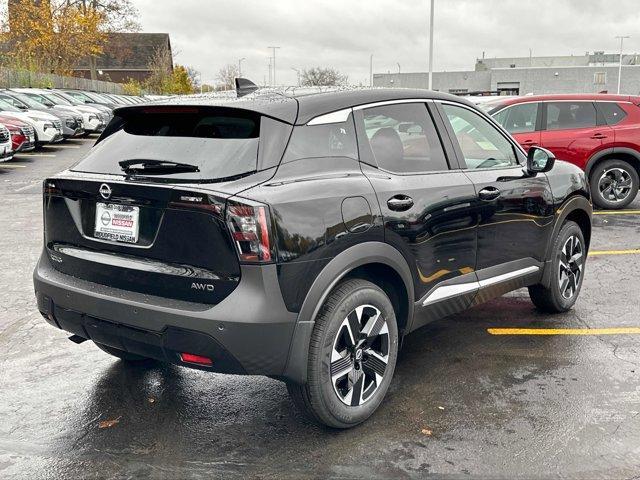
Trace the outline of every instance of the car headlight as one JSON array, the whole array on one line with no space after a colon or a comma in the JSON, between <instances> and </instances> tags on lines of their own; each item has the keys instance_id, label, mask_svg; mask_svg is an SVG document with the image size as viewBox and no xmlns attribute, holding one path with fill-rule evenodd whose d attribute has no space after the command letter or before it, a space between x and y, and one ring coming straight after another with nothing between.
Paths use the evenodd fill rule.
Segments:
<instances>
[{"instance_id":1,"label":"car headlight","mask_svg":"<svg viewBox=\"0 0 640 480\"><path fill-rule=\"evenodd\" d=\"M44 128L45 130L49 128L55 128L55 126L50 122L46 121L45 125L44 123Z\"/></svg>"},{"instance_id":2,"label":"car headlight","mask_svg":"<svg viewBox=\"0 0 640 480\"><path fill-rule=\"evenodd\" d=\"M67 118L65 121L66 126L70 128L74 128L76 124L76 120L72 118Z\"/></svg>"}]
</instances>

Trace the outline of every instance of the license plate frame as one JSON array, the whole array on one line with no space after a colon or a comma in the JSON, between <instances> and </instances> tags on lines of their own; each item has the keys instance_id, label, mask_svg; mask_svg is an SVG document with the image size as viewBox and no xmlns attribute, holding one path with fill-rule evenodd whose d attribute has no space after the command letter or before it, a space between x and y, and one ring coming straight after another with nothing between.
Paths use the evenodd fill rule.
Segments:
<instances>
[{"instance_id":1,"label":"license plate frame","mask_svg":"<svg viewBox=\"0 0 640 480\"><path fill-rule=\"evenodd\" d=\"M129 244L136 244L139 238L140 218L140 208L136 206L96 202L94 229L94 237L103 240Z\"/></svg>"}]
</instances>

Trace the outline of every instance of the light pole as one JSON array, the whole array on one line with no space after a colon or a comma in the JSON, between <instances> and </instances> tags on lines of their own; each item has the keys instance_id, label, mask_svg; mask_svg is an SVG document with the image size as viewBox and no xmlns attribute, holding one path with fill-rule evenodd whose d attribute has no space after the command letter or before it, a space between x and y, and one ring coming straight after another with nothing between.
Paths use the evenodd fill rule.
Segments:
<instances>
[{"instance_id":1,"label":"light pole","mask_svg":"<svg viewBox=\"0 0 640 480\"><path fill-rule=\"evenodd\" d=\"M431 0L430 9L430 19L429 42L429 48L428 79L428 89L432 91L433 85L433 47L434 25L434 0Z\"/></svg>"},{"instance_id":2,"label":"light pole","mask_svg":"<svg viewBox=\"0 0 640 480\"><path fill-rule=\"evenodd\" d=\"M623 43L624 39L627 39L631 37L627 35L625 36L616 36L615 38L619 39L620 41L620 49L619 64L618 77L617 90L617 94L620 94L621 83L622 63L623 59L622 57L623 47Z\"/></svg>"},{"instance_id":3,"label":"light pole","mask_svg":"<svg viewBox=\"0 0 640 480\"><path fill-rule=\"evenodd\" d=\"M370 79L370 87L373 87L373 54L371 54L370 57Z\"/></svg>"},{"instance_id":4,"label":"light pole","mask_svg":"<svg viewBox=\"0 0 640 480\"><path fill-rule=\"evenodd\" d=\"M238 60L238 77L241 77L242 75L242 70L241 63L247 58L243 57Z\"/></svg>"},{"instance_id":5,"label":"light pole","mask_svg":"<svg viewBox=\"0 0 640 480\"><path fill-rule=\"evenodd\" d=\"M397 62L398 70L398 74L402 73L401 72L401 66L399 62Z\"/></svg>"},{"instance_id":6,"label":"light pole","mask_svg":"<svg viewBox=\"0 0 640 480\"><path fill-rule=\"evenodd\" d=\"M266 48L272 49L272 70L273 74L272 75L273 81L273 85L276 86L277 85L276 80L276 49L280 49L282 47L275 46L271 46Z\"/></svg>"},{"instance_id":7,"label":"light pole","mask_svg":"<svg viewBox=\"0 0 640 480\"><path fill-rule=\"evenodd\" d=\"M296 68L292 67L290 68L295 71L297 76L297 86L299 87L301 85L300 82L300 70Z\"/></svg>"}]
</instances>

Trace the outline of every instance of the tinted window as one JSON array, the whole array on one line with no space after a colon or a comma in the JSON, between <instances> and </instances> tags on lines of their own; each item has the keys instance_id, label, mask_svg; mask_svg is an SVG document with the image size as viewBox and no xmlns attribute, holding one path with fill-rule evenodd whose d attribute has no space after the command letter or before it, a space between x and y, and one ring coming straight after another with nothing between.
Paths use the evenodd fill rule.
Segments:
<instances>
[{"instance_id":1,"label":"tinted window","mask_svg":"<svg viewBox=\"0 0 640 480\"><path fill-rule=\"evenodd\" d=\"M522 133L527 133L535 131L536 121L538 110L538 103L527 103L523 104L519 104L508 107L493 116L493 118L505 128L508 132L513 134Z\"/></svg>"},{"instance_id":2,"label":"tinted window","mask_svg":"<svg viewBox=\"0 0 640 480\"><path fill-rule=\"evenodd\" d=\"M501 133L497 128L479 114L465 108L447 104L442 104L443 108L453 130L463 155L467 168L473 169L506 167L518 165L516 154L513 146Z\"/></svg>"},{"instance_id":3,"label":"tinted window","mask_svg":"<svg viewBox=\"0 0 640 480\"><path fill-rule=\"evenodd\" d=\"M154 160L180 162L198 166L199 172L169 173L162 175L153 175L152 179L211 180L232 177L254 171L258 168L258 148L264 124L272 119L262 118L258 113L221 108L193 109L189 108L175 108L151 112L142 110L121 118L114 119L103 136L87 157L71 169L79 171L124 175L119 163L123 160Z\"/></svg>"},{"instance_id":4,"label":"tinted window","mask_svg":"<svg viewBox=\"0 0 640 480\"><path fill-rule=\"evenodd\" d=\"M448 164L434 125L426 106L422 103L411 104L407 103L370 108L363 111L364 129L371 151L376 162L379 167L388 171L399 173L412 173L448 170Z\"/></svg>"},{"instance_id":5,"label":"tinted window","mask_svg":"<svg viewBox=\"0 0 640 480\"><path fill-rule=\"evenodd\" d=\"M353 120L351 114L346 122L306 126L308 125L296 126L293 130L292 136L283 159L284 163L299 159L308 158L335 157L346 157L358 159Z\"/></svg>"},{"instance_id":6,"label":"tinted window","mask_svg":"<svg viewBox=\"0 0 640 480\"><path fill-rule=\"evenodd\" d=\"M614 125L618 123L624 119L627 115L625 111L616 103L610 102L598 102L597 107L603 115L605 120L608 125Z\"/></svg>"},{"instance_id":7,"label":"tinted window","mask_svg":"<svg viewBox=\"0 0 640 480\"><path fill-rule=\"evenodd\" d=\"M547 117L546 126L547 130L554 130L596 127L596 109L592 102L551 102L547 104Z\"/></svg>"}]
</instances>

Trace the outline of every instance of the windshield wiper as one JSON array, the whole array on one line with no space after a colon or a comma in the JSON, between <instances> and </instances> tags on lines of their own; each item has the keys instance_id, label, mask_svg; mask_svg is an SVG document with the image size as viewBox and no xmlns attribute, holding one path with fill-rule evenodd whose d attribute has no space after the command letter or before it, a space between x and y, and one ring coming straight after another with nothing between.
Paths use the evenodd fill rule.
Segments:
<instances>
[{"instance_id":1,"label":"windshield wiper","mask_svg":"<svg viewBox=\"0 0 640 480\"><path fill-rule=\"evenodd\" d=\"M143 159L134 159L130 160L124 160L119 162L121 169L128 175L158 175L178 173L200 172L199 167L195 165L170 161Z\"/></svg>"}]
</instances>

